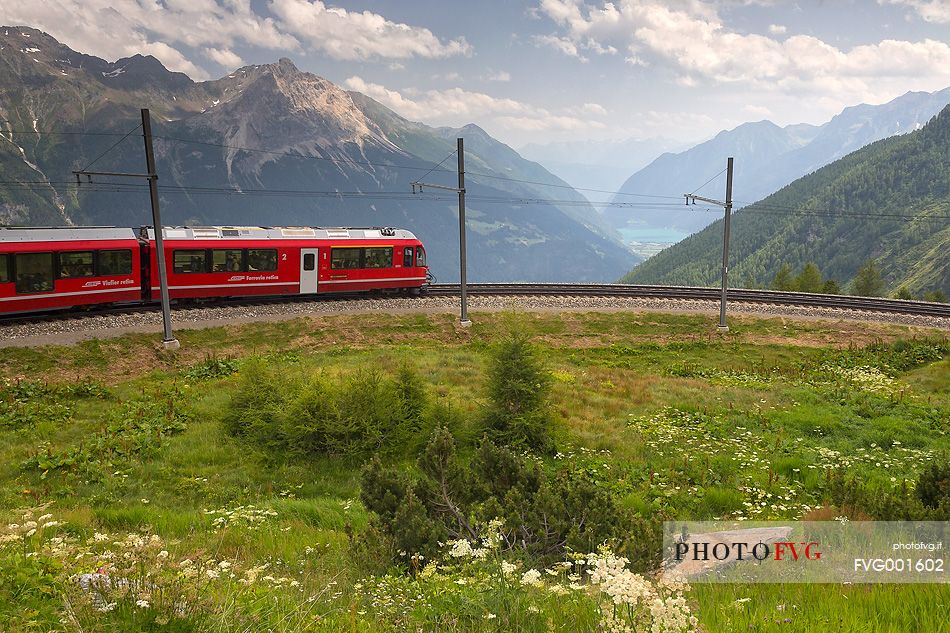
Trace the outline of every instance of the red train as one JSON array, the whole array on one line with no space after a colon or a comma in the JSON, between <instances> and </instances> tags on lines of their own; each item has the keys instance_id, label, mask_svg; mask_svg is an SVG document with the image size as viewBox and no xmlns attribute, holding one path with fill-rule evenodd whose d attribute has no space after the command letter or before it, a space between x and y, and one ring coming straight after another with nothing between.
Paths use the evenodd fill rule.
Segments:
<instances>
[{"instance_id":1,"label":"red train","mask_svg":"<svg viewBox=\"0 0 950 633\"><path fill-rule=\"evenodd\" d=\"M427 284L428 271L424 246L409 230L389 228L253 227L165 227L163 235L169 293L172 299L214 297L314 294L378 290L418 292ZM82 305L158 301L160 296L154 229L145 226L137 235L132 228L0 228L0 313L41 311Z\"/></svg>"}]
</instances>

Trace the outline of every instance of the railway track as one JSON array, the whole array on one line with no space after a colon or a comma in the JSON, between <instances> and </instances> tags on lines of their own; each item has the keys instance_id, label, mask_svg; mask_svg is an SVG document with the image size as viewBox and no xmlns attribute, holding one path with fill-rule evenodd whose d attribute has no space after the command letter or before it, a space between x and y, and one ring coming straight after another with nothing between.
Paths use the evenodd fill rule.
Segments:
<instances>
[{"instance_id":1,"label":"railway track","mask_svg":"<svg viewBox=\"0 0 950 633\"><path fill-rule=\"evenodd\" d=\"M535 295L625 297L673 299L708 300L720 301L721 289L702 287L608 284L493 284L467 284L467 294L474 296L482 295L525 296ZM764 290L730 289L727 296L729 302L755 303L790 306L833 308L874 312L884 312L950 318L950 304L839 295L830 295ZM436 296L459 295L460 284L436 284L429 287L429 294Z\"/></svg>"},{"instance_id":2,"label":"railway track","mask_svg":"<svg viewBox=\"0 0 950 633\"><path fill-rule=\"evenodd\" d=\"M644 298L719 301L721 289L701 287L614 284L550 283L474 283L466 285L469 296L551 296ZM829 295L763 290L729 289L728 302L735 302L866 311L946 318L950 318L950 304L838 295ZM386 296L378 294L353 293L336 295L223 298L173 304L173 310L191 310L203 307L249 307L279 303L338 302ZM0 316L0 325L51 321L78 320L88 317L130 314L160 310L158 304L107 306L41 313ZM429 296L459 296L460 284L431 284L426 291Z\"/></svg>"}]
</instances>

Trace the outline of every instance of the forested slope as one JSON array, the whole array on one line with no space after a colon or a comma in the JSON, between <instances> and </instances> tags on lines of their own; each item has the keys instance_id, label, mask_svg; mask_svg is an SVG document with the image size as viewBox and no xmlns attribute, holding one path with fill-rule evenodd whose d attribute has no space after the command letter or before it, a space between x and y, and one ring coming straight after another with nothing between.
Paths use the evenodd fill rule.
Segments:
<instances>
[{"instance_id":1,"label":"forested slope","mask_svg":"<svg viewBox=\"0 0 950 633\"><path fill-rule=\"evenodd\" d=\"M950 105L921 129L909 134L876 142L796 181L763 200L736 212L732 222L730 281L733 286L768 286L784 264L798 271L808 262L816 262L824 275L837 280L844 286L852 281L861 264L874 258L890 291L903 286L916 295L937 289L950 294ZM721 263L722 219L704 230L663 251L632 270L622 280L626 282L713 285L719 280Z\"/></svg>"}]
</instances>

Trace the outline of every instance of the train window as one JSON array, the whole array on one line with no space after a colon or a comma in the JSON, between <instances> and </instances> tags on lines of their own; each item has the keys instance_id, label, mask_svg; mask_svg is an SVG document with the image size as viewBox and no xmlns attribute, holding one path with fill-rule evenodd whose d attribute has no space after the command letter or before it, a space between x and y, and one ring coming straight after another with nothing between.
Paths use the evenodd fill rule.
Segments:
<instances>
[{"instance_id":1,"label":"train window","mask_svg":"<svg viewBox=\"0 0 950 633\"><path fill-rule=\"evenodd\" d=\"M422 246L416 246L416 266L422 267L426 266L426 257L425 252Z\"/></svg>"},{"instance_id":2,"label":"train window","mask_svg":"<svg viewBox=\"0 0 950 633\"><path fill-rule=\"evenodd\" d=\"M365 249L364 262L364 268L388 268L393 266L393 247L374 247Z\"/></svg>"},{"instance_id":3,"label":"train window","mask_svg":"<svg viewBox=\"0 0 950 633\"><path fill-rule=\"evenodd\" d=\"M216 249L212 251L212 272L239 272L243 270L243 251L239 249Z\"/></svg>"},{"instance_id":4,"label":"train window","mask_svg":"<svg viewBox=\"0 0 950 633\"><path fill-rule=\"evenodd\" d=\"M73 278L90 277L94 276L94 260L92 251L85 251L81 252L62 252L58 254L60 267L59 278Z\"/></svg>"},{"instance_id":5,"label":"train window","mask_svg":"<svg viewBox=\"0 0 950 633\"><path fill-rule=\"evenodd\" d=\"M53 253L20 253L15 255L16 283L16 292L22 294L52 291L54 287L53 282L54 277L53 270Z\"/></svg>"},{"instance_id":6,"label":"train window","mask_svg":"<svg viewBox=\"0 0 950 633\"><path fill-rule=\"evenodd\" d=\"M128 275L132 273L132 250L103 250L98 252L98 272L99 276L111 276Z\"/></svg>"},{"instance_id":7,"label":"train window","mask_svg":"<svg viewBox=\"0 0 950 633\"><path fill-rule=\"evenodd\" d=\"M357 248L331 248L331 269L354 269L361 268L361 257L363 249Z\"/></svg>"},{"instance_id":8,"label":"train window","mask_svg":"<svg viewBox=\"0 0 950 633\"><path fill-rule=\"evenodd\" d=\"M248 254L247 263L249 271L276 271L278 267L277 264L277 249L249 249Z\"/></svg>"},{"instance_id":9,"label":"train window","mask_svg":"<svg viewBox=\"0 0 950 633\"><path fill-rule=\"evenodd\" d=\"M9 278L8 261L8 256L4 254L0 254L0 283L7 283L11 280Z\"/></svg>"},{"instance_id":10,"label":"train window","mask_svg":"<svg viewBox=\"0 0 950 633\"><path fill-rule=\"evenodd\" d=\"M413 258L413 247L405 247L403 255L403 267L411 267Z\"/></svg>"},{"instance_id":11,"label":"train window","mask_svg":"<svg viewBox=\"0 0 950 633\"><path fill-rule=\"evenodd\" d=\"M315 255L312 253L308 253L304 255L303 268L306 271L313 271L315 268Z\"/></svg>"},{"instance_id":12,"label":"train window","mask_svg":"<svg viewBox=\"0 0 950 633\"><path fill-rule=\"evenodd\" d=\"M206 251L195 249L193 250L175 250L173 254L173 269L174 273L197 273L206 272Z\"/></svg>"}]
</instances>

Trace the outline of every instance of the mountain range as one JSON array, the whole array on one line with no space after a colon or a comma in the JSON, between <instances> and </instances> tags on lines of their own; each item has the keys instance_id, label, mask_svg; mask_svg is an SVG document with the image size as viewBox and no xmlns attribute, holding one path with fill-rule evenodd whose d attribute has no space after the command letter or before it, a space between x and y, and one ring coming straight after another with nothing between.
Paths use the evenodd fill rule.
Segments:
<instances>
[{"instance_id":1,"label":"mountain range","mask_svg":"<svg viewBox=\"0 0 950 633\"><path fill-rule=\"evenodd\" d=\"M809 262L816 263L824 275L847 287L866 260L874 259L890 292L902 288L914 296L937 291L950 295L950 105L946 107L919 130L872 143L788 185L761 200L736 212L731 222L730 282L735 287L767 287L784 265L799 271ZM721 274L722 219L647 260L624 277L624 282L696 285L716 285Z\"/></svg>"},{"instance_id":2,"label":"mountain range","mask_svg":"<svg viewBox=\"0 0 950 633\"><path fill-rule=\"evenodd\" d=\"M882 105L859 105L847 108L823 125L798 124L781 127L769 121L746 123L682 152L663 154L628 178L613 199L615 203L648 200L658 203L655 209L611 207L604 209L605 222L628 238L643 241L642 236L662 234L662 238L672 243L707 226L716 216L687 208L658 204L674 202L684 193L697 193L709 198L723 199L724 191L726 157L733 156L735 160L733 198L740 204L748 204L761 199L797 179L852 152L878 140L918 129L950 102L950 88L933 93L911 92ZM653 198L631 198L630 194L661 197Z\"/></svg>"},{"instance_id":3,"label":"mountain range","mask_svg":"<svg viewBox=\"0 0 950 633\"><path fill-rule=\"evenodd\" d=\"M247 66L215 81L195 82L182 73L170 72L154 57L137 55L112 62L74 51L38 29L0 26L0 223L33 225L96 224L131 226L150 223L149 200L142 181L101 177L77 187L71 171L144 172L139 108L151 108L161 206L164 224L399 226L413 231L426 243L433 272L441 282L458 279L458 203L453 193L430 189L413 196L409 183L417 179L455 187L455 138L465 138L469 278L474 281L613 281L639 260L608 230L601 229L583 197L562 180L471 124L462 128L436 128L407 120L363 94L344 91L328 80L299 70L288 58L266 65Z\"/></svg>"}]
</instances>

